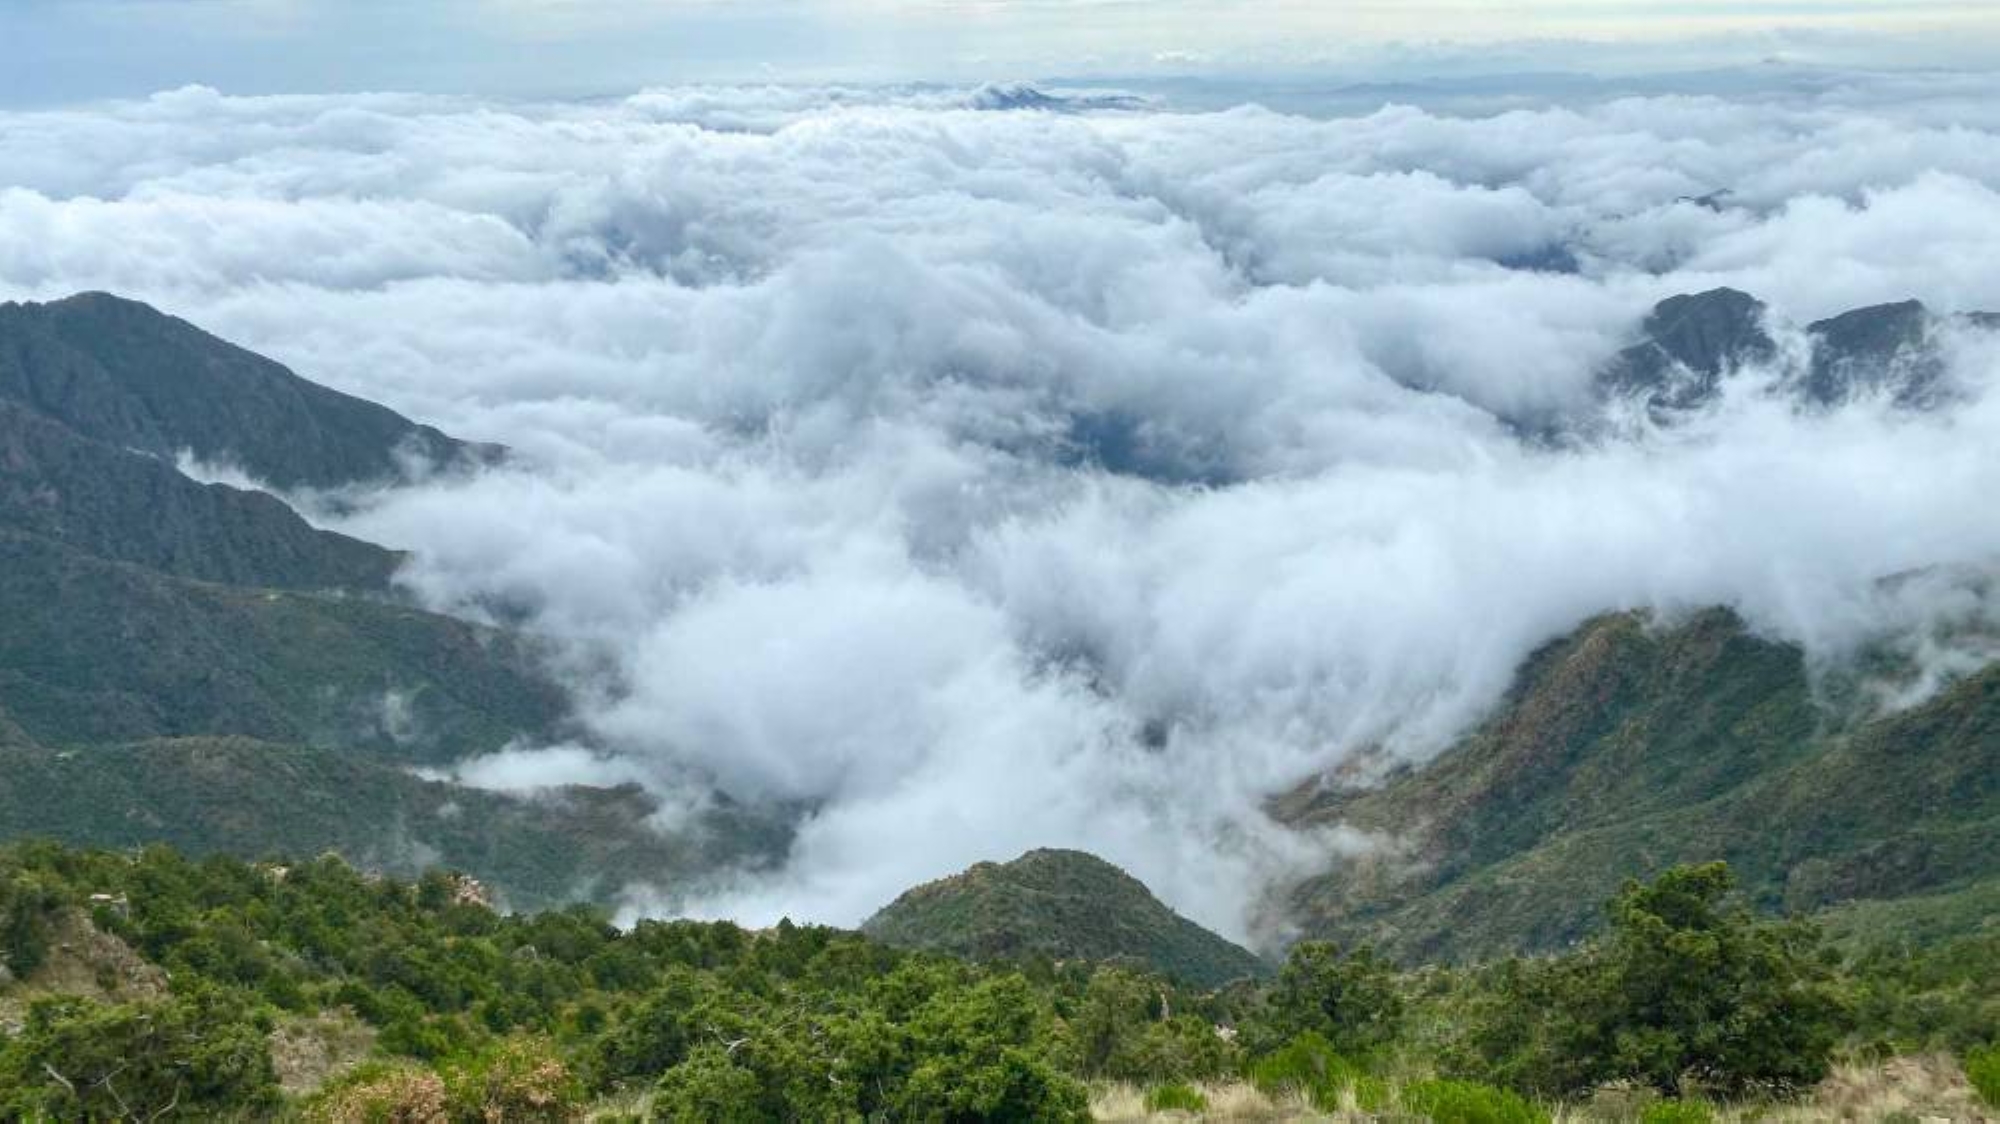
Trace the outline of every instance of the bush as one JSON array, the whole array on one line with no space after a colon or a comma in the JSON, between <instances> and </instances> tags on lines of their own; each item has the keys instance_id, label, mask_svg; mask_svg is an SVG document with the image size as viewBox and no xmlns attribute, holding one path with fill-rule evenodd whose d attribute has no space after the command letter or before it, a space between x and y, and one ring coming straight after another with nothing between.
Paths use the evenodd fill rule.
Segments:
<instances>
[{"instance_id":1,"label":"bush","mask_svg":"<svg viewBox=\"0 0 2000 1124\"><path fill-rule=\"evenodd\" d=\"M17 978L26 976L39 966L47 950L52 915L62 901L58 894L32 875L0 875L0 967Z\"/></svg>"},{"instance_id":2,"label":"bush","mask_svg":"<svg viewBox=\"0 0 2000 1124\"><path fill-rule=\"evenodd\" d=\"M1156 1087L1146 1094L1145 1102L1147 1110L1154 1113L1173 1112L1202 1113L1208 1109L1208 1100L1200 1091L1186 1084L1175 1083Z\"/></svg>"},{"instance_id":3,"label":"bush","mask_svg":"<svg viewBox=\"0 0 2000 1124\"><path fill-rule=\"evenodd\" d=\"M1448 1080L1419 1081L1405 1087L1402 1096L1405 1108L1428 1117L1435 1124L1547 1124L1549 1117L1513 1092L1471 1082Z\"/></svg>"},{"instance_id":4,"label":"bush","mask_svg":"<svg viewBox=\"0 0 2000 1124\"><path fill-rule=\"evenodd\" d=\"M1279 1097L1289 1092L1299 1092L1320 1108L1332 1110L1340 1107L1343 1093L1352 1088L1363 1107L1372 1107L1381 1100L1382 1086L1359 1066L1340 1055L1324 1037L1307 1031L1297 1036L1283 1048L1257 1061L1250 1071L1251 1083L1267 1095Z\"/></svg>"},{"instance_id":5,"label":"bush","mask_svg":"<svg viewBox=\"0 0 2000 1124\"><path fill-rule=\"evenodd\" d=\"M408 1063L376 1063L359 1068L330 1084L307 1104L301 1116L310 1124L445 1124L449 1121L447 1092L443 1080L435 1073Z\"/></svg>"},{"instance_id":6,"label":"bush","mask_svg":"<svg viewBox=\"0 0 2000 1124\"><path fill-rule=\"evenodd\" d=\"M1681 1100L1661 1100L1648 1105L1642 1111L1639 1118L1640 1124L1712 1124L1715 1118L1713 1110L1705 1102Z\"/></svg>"},{"instance_id":7,"label":"bush","mask_svg":"<svg viewBox=\"0 0 2000 1124\"><path fill-rule=\"evenodd\" d=\"M1966 1057L1964 1067L1968 1080L1983 1101L1990 1107L2000 1109L2000 1043L1983 1048L1970 1051Z\"/></svg>"},{"instance_id":8,"label":"bush","mask_svg":"<svg viewBox=\"0 0 2000 1124\"><path fill-rule=\"evenodd\" d=\"M761 1106L761 1087L755 1073L734 1064L727 1052L719 1046L703 1045L692 1051L684 1061L665 1072L659 1081L652 1119L671 1124L752 1124L767 1117Z\"/></svg>"},{"instance_id":9,"label":"bush","mask_svg":"<svg viewBox=\"0 0 2000 1124\"><path fill-rule=\"evenodd\" d=\"M574 1076L545 1040L515 1037L451 1070L445 1080L453 1115L461 1119L518 1122L525 1124L564 1124L581 1118L582 1091Z\"/></svg>"}]
</instances>

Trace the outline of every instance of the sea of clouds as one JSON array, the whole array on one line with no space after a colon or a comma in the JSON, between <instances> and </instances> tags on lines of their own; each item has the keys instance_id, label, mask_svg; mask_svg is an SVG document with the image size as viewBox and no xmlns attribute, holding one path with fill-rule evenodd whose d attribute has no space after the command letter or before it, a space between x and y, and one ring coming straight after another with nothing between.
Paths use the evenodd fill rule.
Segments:
<instances>
[{"instance_id":1,"label":"sea of clouds","mask_svg":"<svg viewBox=\"0 0 2000 1124\"><path fill-rule=\"evenodd\" d=\"M651 909L853 923L912 883L1036 846L1081 846L1127 866L1191 916L1243 936L1263 889L1347 844L1275 829L1260 803L1365 746L1421 760L1490 711L1526 653L1600 612L1726 605L1830 664L1870 642L1902 643L1944 674L1966 665L1963 622L2000 619L1983 573L2000 554L2000 395L1986 394L2000 351L1975 333L1946 341L1964 398L1930 413L1869 401L1807 414L1742 385L1714 409L1668 429L1629 424L1554 443L1533 435L1596 410L1591 378L1660 297L1727 284L1758 294L1787 325L1911 296L1942 313L2000 308L2000 80L1933 74L1833 76L1729 91L1450 114L1399 105L1347 117L1100 100L1083 112L999 111L996 91L733 88L652 91L619 100L528 104L430 96L228 97L202 87L75 109L0 114L0 298L43 299L99 288L149 301L318 380L519 454L509 468L379 494L324 520L415 553L406 582L436 608L517 620L560 641L589 744L527 747L464 768L467 781L504 787L640 779L683 808L707 788L799 810L799 834L781 869L701 894L641 898Z\"/></svg>"}]
</instances>

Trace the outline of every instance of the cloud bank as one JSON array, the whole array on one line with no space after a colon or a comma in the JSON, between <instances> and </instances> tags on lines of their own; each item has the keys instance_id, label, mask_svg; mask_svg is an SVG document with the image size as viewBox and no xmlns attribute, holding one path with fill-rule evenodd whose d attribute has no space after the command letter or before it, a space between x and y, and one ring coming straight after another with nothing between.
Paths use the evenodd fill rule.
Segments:
<instances>
[{"instance_id":1,"label":"cloud bank","mask_svg":"<svg viewBox=\"0 0 2000 1124\"><path fill-rule=\"evenodd\" d=\"M1628 426L1551 444L1536 427L1597 410L1591 379L1660 297L1727 284L1758 294L1788 324L1914 296L1942 314L2000 307L2000 99L1988 77L1834 75L1753 95L1648 97L1456 116L1393 105L1351 117L1099 101L995 113L993 91L675 88L589 103L507 104L424 96L230 98L198 87L83 111L0 114L0 297L36 299L97 287L148 300L334 386L524 454L514 468L377 496L340 518L342 529L417 552L407 584L443 610L506 614L561 641L594 745L520 749L462 772L507 788L634 778L684 802L698 785L803 810L796 846L780 872L690 901L665 887L650 908L853 923L912 883L1035 846L1081 846L1124 864L1196 918L1241 935L1261 887L1326 856L1335 842L1286 835L1263 820L1261 800L1366 746L1421 760L1494 706L1526 652L1604 610L1725 605L1828 662L1885 638L1948 670L1968 618L1992 624L2000 412L1993 336L1969 331L1949 340L1962 400L1922 413L1871 400L1811 413L1756 393L1753 371L1717 406L1674 427Z\"/></svg>"}]
</instances>

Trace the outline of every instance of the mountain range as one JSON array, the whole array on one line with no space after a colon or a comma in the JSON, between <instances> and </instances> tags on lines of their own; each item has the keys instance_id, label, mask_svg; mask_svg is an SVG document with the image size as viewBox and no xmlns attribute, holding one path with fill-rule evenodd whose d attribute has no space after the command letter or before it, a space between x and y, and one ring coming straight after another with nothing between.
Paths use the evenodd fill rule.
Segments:
<instances>
[{"instance_id":1,"label":"mountain range","mask_svg":"<svg viewBox=\"0 0 2000 1124\"><path fill-rule=\"evenodd\" d=\"M777 859L789 841L787 822L704 793L709 811L683 830L661 830L656 799L634 786L506 795L439 780L455 762L510 746L582 737L535 638L426 611L396 589L399 551L316 528L280 496L385 487L499 465L506 450L457 438L322 386L139 303L93 293L47 304L0 304L0 835L120 847L163 841L196 852L310 855L329 849L384 872L450 864L491 883L514 905L609 899L628 882L685 883ZM1426 764L1399 763L1365 753L1270 800L1271 815L1302 832L1338 826L1372 843L1272 897L1273 928L1380 948L1403 961L1462 960L1560 948L1592 932L1617 883L1682 862L1729 859L1760 907L1817 913L1833 924L1946 934L1984 923L2000 879L2000 666L1947 680L1913 705L1886 708L1872 685L1909 673L1888 655L1843 680L1720 607L1673 618L1606 614L1533 655L1504 703L1473 732ZM1858 310L1790 332L1751 295L1718 289L1662 301L1597 380L1603 402L1632 402L1663 423L1712 404L1739 377L1810 410L1877 393L1906 409L1926 409L1952 396L1940 355L1952 332L2000 329L2000 316L1939 317L1914 302ZM1125 873L1079 852L1039 851L911 890L866 923L884 941L981 957L1130 958L1206 985L1262 971L1259 958L1175 914ZM191 465L223 466L265 488L202 482Z\"/></svg>"},{"instance_id":2,"label":"mountain range","mask_svg":"<svg viewBox=\"0 0 2000 1124\"><path fill-rule=\"evenodd\" d=\"M273 492L198 481L182 470L189 461L228 467L276 489L336 493L494 465L507 455L500 447L457 440L372 403L337 393L149 307L99 293L47 304L0 304L0 621L0 833L124 847L158 840L196 852L313 854L334 849L381 870L408 873L442 862L491 880L521 906L608 895L628 883L701 875L782 843L782 833L719 803L710 823L673 837L649 824L657 802L637 789L567 789L533 798L466 789L413 771L570 732L567 695L530 637L421 610L393 587L400 552L316 528Z\"/></svg>"}]
</instances>

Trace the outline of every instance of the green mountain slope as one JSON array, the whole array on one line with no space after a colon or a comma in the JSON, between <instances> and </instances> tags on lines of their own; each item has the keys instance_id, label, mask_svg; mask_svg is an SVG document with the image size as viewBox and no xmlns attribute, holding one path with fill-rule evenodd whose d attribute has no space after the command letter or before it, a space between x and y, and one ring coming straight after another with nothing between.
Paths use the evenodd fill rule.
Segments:
<instances>
[{"instance_id":1,"label":"green mountain slope","mask_svg":"<svg viewBox=\"0 0 2000 1124\"><path fill-rule=\"evenodd\" d=\"M2000 667L1966 679L1916 709L1851 725L1837 724L1815 703L1799 650L1752 637L1733 616L1716 611L1658 630L1633 615L1601 619L1534 657L1497 717L1438 760L1366 791L1321 787L1295 792L1274 806L1279 818L1298 825L1344 823L1376 834L1382 847L1300 886L1292 904L1309 933L1350 943L1371 942L1404 959L1466 959L1563 946L1598 926L1596 905L1623 880L1677 863L1725 859L1737 869L1753 899L1767 907L1812 910L1855 899L1895 899L2000 874L2000 785Z\"/></svg>"},{"instance_id":2,"label":"green mountain slope","mask_svg":"<svg viewBox=\"0 0 2000 1124\"><path fill-rule=\"evenodd\" d=\"M0 744L0 838L32 837L112 849L163 843L195 855L308 857L334 851L363 869L409 877L437 865L467 872L498 888L510 907L529 908L607 897L634 881L662 885L687 882L783 846L782 833L774 826L723 806L694 830L667 835L648 823L659 805L636 788L562 788L531 797L500 794L424 779L398 767L356 753L234 738L190 738L62 751Z\"/></svg>"},{"instance_id":3,"label":"green mountain slope","mask_svg":"<svg viewBox=\"0 0 2000 1124\"><path fill-rule=\"evenodd\" d=\"M1266 973L1266 965L1253 954L1171 911L1142 884L1119 868L1081 851L1035 850L1010 863L981 863L960 874L909 890L863 924L863 932L889 944L989 960L1031 957L1084 961L1135 960L1185 982L1208 986Z\"/></svg>"},{"instance_id":4,"label":"green mountain slope","mask_svg":"<svg viewBox=\"0 0 2000 1124\"><path fill-rule=\"evenodd\" d=\"M331 487L488 460L494 451L455 441L375 405L332 392L140 304L88 294L47 305L0 305L0 837L38 836L98 847L168 843L195 853L312 855L331 850L370 870L409 873L440 862L477 874L517 906L612 896L630 882L681 883L779 851L783 829L719 803L671 833L657 826L658 802L636 789L571 788L526 799L424 780L407 769L561 736L568 703L526 638L402 605L389 585L400 554L312 527L276 496L190 480L174 464L179 453L232 463L280 487Z\"/></svg>"},{"instance_id":5,"label":"green mountain slope","mask_svg":"<svg viewBox=\"0 0 2000 1124\"><path fill-rule=\"evenodd\" d=\"M0 529L0 704L31 737L46 745L128 741L161 736L236 734L278 741L333 745L410 760L438 761L497 748L518 736L550 732L565 713L565 697L538 672L531 649L521 639L457 620L365 597L272 590L195 582L100 558L36 537Z\"/></svg>"},{"instance_id":6,"label":"green mountain slope","mask_svg":"<svg viewBox=\"0 0 2000 1124\"><path fill-rule=\"evenodd\" d=\"M0 303L0 398L12 399L90 438L172 460L184 450L207 462L232 464L281 489L320 488L404 478L414 462L446 467L486 462L500 455L498 448L463 443L380 406L309 382L274 363L137 302L89 292L46 304Z\"/></svg>"},{"instance_id":7,"label":"green mountain slope","mask_svg":"<svg viewBox=\"0 0 2000 1124\"><path fill-rule=\"evenodd\" d=\"M402 556L372 544L314 528L280 500L262 492L198 483L158 458L90 439L15 402L0 399L0 526L55 540L102 558L146 566L166 574L218 582L292 588L386 589Z\"/></svg>"}]
</instances>

